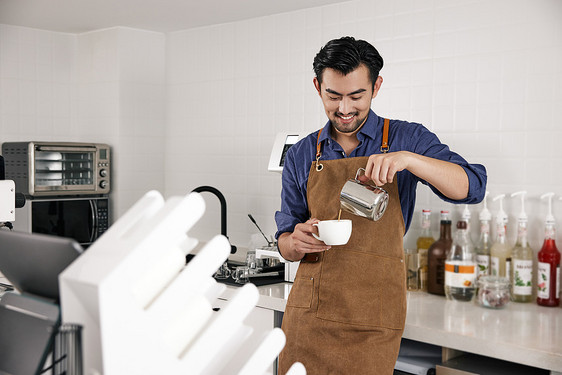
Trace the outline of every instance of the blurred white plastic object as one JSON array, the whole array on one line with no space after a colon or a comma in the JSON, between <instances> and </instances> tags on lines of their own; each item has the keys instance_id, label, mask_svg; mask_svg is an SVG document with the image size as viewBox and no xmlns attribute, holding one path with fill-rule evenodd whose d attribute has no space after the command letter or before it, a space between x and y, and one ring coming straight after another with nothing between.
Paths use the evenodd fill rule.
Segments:
<instances>
[{"instance_id":1,"label":"blurred white plastic object","mask_svg":"<svg viewBox=\"0 0 562 375\"><path fill-rule=\"evenodd\" d=\"M184 197L173 197L165 201L159 192L151 191L142 198L82 255L59 276L63 322L83 325L84 371L85 375L100 374L211 374L218 373L241 374L263 374L284 346L285 336L279 329L274 329L253 353L244 352L243 348L256 344L247 342L253 329L242 323L258 302L258 291L252 283L241 287L220 311L214 312L211 305L224 290L225 286L216 282L211 276L227 258L230 252L230 244L226 237L217 234L185 267L185 255L195 247L198 241L186 234L205 212L205 203L198 193L191 193ZM233 362L240 364L242 359L243 367L231 373ZM291 375L306 374L302 370Z\"/></svg>"}]
</instances>

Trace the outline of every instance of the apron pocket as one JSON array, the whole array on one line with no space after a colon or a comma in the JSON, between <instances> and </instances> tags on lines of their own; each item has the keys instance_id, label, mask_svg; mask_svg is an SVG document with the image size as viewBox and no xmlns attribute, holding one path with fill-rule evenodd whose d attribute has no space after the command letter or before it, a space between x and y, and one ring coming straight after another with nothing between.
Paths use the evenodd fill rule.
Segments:
<instances>
[{"instance_id":1,"label":"apron pocket","mask_svg":"<svg viewBox=\"0 0 562 375\"><path fill-rule=\"evenodd\" d=\"M406 306L405 270L404 264L399 257L387 257L342 249L332 252L328 251L325 255L319 282L319 299L317 317L323 319L344 323L398 329L403 329L405 320Z\"/></svg>"},{"instance_id":2,"label":"apron pocket","mask_svg":"<svg viewBox=\"0 0 562 375\"><path fill-rule=\"evenodd\" d=\"M306 308L310 308L311 306L313 296L314 280L313 278L296 278L293 283L286 305L286 306L291 307Z\"/></svg>"}]
</instances>

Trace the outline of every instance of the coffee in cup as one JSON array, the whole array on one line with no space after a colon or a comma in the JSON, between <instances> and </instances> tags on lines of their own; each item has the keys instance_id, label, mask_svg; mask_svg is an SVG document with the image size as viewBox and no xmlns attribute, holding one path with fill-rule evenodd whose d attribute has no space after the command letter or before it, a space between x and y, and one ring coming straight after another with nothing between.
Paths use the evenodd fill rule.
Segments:
<instances>
[{"instance_id":1,"label":"coffee in cup","mask_svg":"<svg viewBox=\"0 0 562 375\"><path fill-rule=\"evenodd\" d=\"M347 243L351 235L352 229L352 221L348 219L344 219L340 220L324 220L312 225L317 226L319 235L313 234L313 236L317 239L324 242L327 246L343 245Z\"/></svg>"}]
</instances>

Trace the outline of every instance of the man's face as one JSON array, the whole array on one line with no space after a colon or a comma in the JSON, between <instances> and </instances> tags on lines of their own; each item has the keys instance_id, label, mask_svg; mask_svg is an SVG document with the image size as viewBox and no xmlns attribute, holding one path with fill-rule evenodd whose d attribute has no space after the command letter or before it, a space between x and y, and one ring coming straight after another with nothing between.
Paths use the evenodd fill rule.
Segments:
<instances>
[{"instance_id":1,"label":"man's face","mask_svg":"<svg viewBox=\"0 0 562 375\"><path fill-rule=\"evenodd\" d=\"M340 72L329 68L324 70L322 77L322 85L315 77L314 82L315 86L322 100L328 118L337 132L349 135L357 131L365 121L368 115L370 108L372 99L376 96L382 82L382 77L378 76L374 89L370 77L368 69L365 65L361 64L358 68L346 75L341 74Z\"/></svg>"}]
</instances>

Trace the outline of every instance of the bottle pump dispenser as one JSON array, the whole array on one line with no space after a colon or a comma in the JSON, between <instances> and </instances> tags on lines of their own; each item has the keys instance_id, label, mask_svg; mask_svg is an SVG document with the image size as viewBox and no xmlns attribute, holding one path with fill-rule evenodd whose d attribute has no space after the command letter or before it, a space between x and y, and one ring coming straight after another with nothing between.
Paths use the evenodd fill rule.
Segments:
<instances>
[{"instance_id":1,"label":"bottle pump dispenser","mask_svg":"<svg viewBox=\"0 0 562 375\"><path fill-rule=\"evenodd\" d=\"M492 217L491 213L488 209L487 204L487 198L489 194L489 191L486 191L484 200L483 201L484 207L480 213L479 216L479 220L482 221L491 221Z\"/></svg>"},{"instance_id":2,"label":"bottle pump dispenser","mask_svg":"<svg viewBox=\"0 0 562 375\"><path fill-rule=\"evenodd\" d=\"M544 198L548 199L548 212L545 220L545 224L548 225L554 225L555 223L555 219L552 213L552 198L554 195L553 191L542 195L540 196L541 200L546 199Z\"/></svg>"},{"instance_id":3,"label":"bottle pump dispenser","mask_svg":"<svg viewBox=\"0 0 562 375\"><path fill-rule=\"evenodd\" d=\"M526 215L525 208L525 199L527 192L525 191L520 191L511 194L511 197L515 197L520 196L521 198L521 211L518 217L518 221L521 222L528 222L527 213Z\"/></svg>"},{"instance_id":4,"label":"bottle pump dispenser","mask_svg":"<svg viewBox=\"0 0 562 375\"><path fill-rule=\"evenodd\" d=\"M500 207L499 208L498 214L496 220L498 227L501 223L504 227L506 225L508 220L508 216L507 215L503 209L503 200L505 196L505 194L501 194L493 198L493 202L499 200Z\"/></svg>"}]
</instances>

